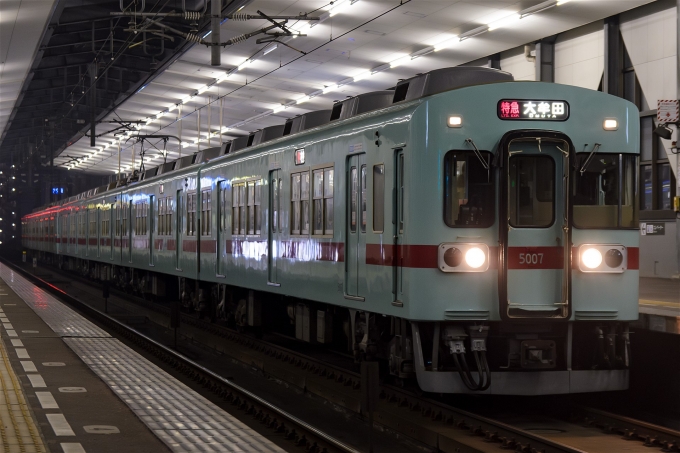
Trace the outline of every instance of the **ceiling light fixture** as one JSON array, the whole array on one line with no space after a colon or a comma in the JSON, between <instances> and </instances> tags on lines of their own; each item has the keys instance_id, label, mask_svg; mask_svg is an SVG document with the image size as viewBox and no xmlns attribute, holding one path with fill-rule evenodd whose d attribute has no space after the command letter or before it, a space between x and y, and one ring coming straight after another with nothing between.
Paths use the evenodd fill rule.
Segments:
<instances>
[{"instance_id":1,"label":"ceiling light fixture","mask_svg":"<svg viewBox=\"0 0 680 453\"><path fill-rule=\"evenodd\" d=\"M444 49L451 47L460 42L460 40L458 36L453 36L452 38L441 42L435 45L434 46L434 51L437 52Z\"/></svg>"},{"instance_id":2,"label":"ceiling light fixture","mask_svg":"<svg viewBox=\"0 0 680 453\"><path fill-rule=\"evenodd\" d=\"M490 30L488 25L484 25L479 27L478 27L460 35L459 37L459 41L463 41L470 38L477 36L486 32Z\"/></svg>"},{"instance_id":3,"label":"ceiling light fixture","mask_svg":"<svg viewBox=\"0 0 680 453\"><path fill-rule=\"evenodd\" d=\"M394 68L411 61L412 59L410 55L406 55L406 56L401 57L389 63L390 64L390 68Z\"/></svg>"},{"instance_id":4,"label":"ceiling light fixture","mask_svg":"<svg viewBox=\"0 0 680 453\"><path fill-rule=\"evenodd\" d=\"M558 5L558 0L551 0L544 2L534 6L526 9L519 12L520 18L524 18L528 16L542 12L552 8Z\"/></svg>"},{"instance_id":5,"label":"ceiling light fixture","mask_svg":"<svg viewBox=\"0 0 680 453\"><path fill-rule=\"evenodd\" d=\"M488 31L490 31L513 24L517 21L521 19L520 14L514 14L488 24Z\"/></svg>"}]
</instances>

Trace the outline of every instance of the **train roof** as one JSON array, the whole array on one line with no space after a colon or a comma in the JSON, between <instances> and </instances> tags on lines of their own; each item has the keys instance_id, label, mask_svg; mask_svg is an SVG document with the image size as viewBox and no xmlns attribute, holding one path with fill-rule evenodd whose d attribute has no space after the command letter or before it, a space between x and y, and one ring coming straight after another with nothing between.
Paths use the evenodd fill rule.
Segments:
<instances>
[{"instance_id":1,"label":"train roof","mask_svg":"<svg viewBox=\"0 0 680 453\"><path fill-rule=\"evenodd\" d=\"M309 112L289 119L282 125L270 126L226 142L219 147L211 147L160 165L137 175L133 174L127 181L120 180L110 184L86 191L65 201L67 203L100 194L112 189L144 181L197 164L201 164L222 156L235 153L279 138L293 135L335 121L348 119L369 112L388 107L394 104L412 101L439 93L469 86L514 81L513 77L510 73L487 67L462 66L438 69L403 80L399 81L393 89L365 93L336 102L332 109ZM40 210L54 205L48 205L35 209Z\"/></svg>"}]
</instances>

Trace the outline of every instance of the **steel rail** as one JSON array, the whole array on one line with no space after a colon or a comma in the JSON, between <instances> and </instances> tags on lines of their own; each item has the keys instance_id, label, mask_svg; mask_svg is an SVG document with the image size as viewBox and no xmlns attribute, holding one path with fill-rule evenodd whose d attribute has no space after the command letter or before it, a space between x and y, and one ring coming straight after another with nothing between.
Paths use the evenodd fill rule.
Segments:
<instances>
[{"instance_id":1,"label":"steel rail","mask_svg":"<svg viewBox=\"0 0 680 453\"><path fill-rule=\"evenodd\" d=\"M643 442L646 447L658 447L663 449L663 451L674 452L680 451L680 431L657 425L625 416L612 413L599 409L582 406L575 406L574 411L581 412L584 416L585 422L609 432L619 433L625 438L629 440L638 440Z\"/></svg>"},{"instance_id":2,"label":"steel rail","mask_svg":"<svg viewBox=\"0 0 680 453\"><path fill-rule=\"evenodd\" d=\"M423 398L403 389L394 386L382 385L381 388L387 400L395 402L397 406L406 406L413 408L420 406L434 414L438 412L444 414L442 421L466 431L471 435L482 437L492 445L496 442L501 448L519 451L533 451L547 453L587 453L581 450L508 424L441 403L437 401ZM281 360L302 364L307 363L326 369L328 374L334 374L346 383L349 379L353 381L351 385L360 385L360 374L332 364L322 363L316 359L277 345L245 336L230 329L200 320L186 314L182 314L182 323L207 331L215 335L226 336L232 341L238 341L243 346L257 350L268 349L276 353L270 355L284 357ZM39 279L51 288L85 306L90 310L109 318L126 329L154 343L157 341L138 333L129 327L89 306L43 280ZM167 307L144 300L144 308L169 316ZM94 286L93 282L79 276L75 276L60 270L55 270L57 273L71 277L90 287ZM215 374L198 364L194 364L200 371ZM118 293L121 298L121 292L111 288L112 294ZM226 332L217 333L217 328ZM126 302L136 304L127 299ZM174 351L170 350L174 354L178 354Z\"/></svg>"},{"instance_id":3,"label":"steel rail","mask_svg":"<svg viewBox=\"0 0 680 453\"><path fill-rule=\"evenodd\" d=\"M215 373L178 352L139 332L116 319L98 310L70 295L66 292L41 278L34 275L4 258L0 258L1 262L18 272L37 286L57 296L62 300L86 313L91 317L106 325L113 327L117 330L135 338L137 343L146 343L146 350L150 346L157 351L161 351L166 355L172 357L175 361L191 368L196 372L228 388L269 411L338 451L346 453L360 453L360 451L329 435L317 428L269 402L231 381ZM311 451L315 451L313 445L309 445ZM323 451L317 446L316 451ZM301 438L296 441L301 444ZM277 429L281 429L280 424Z\"/></svg>"}]
</instances>

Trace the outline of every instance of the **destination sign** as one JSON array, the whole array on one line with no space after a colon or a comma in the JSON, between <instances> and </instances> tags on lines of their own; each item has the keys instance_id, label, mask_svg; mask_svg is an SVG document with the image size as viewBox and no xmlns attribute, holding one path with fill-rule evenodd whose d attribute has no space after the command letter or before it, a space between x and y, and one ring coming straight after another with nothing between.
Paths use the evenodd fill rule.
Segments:
<instances>
[{"instance_id":1,"label":"destination sign","mask_svg":"<svg viewBox=\"0 0 680 453\"><path fill-rule=\"evenodd\" d=\"M516 99L501 99L497 105L497 111L498 117L502 120L526 120L549 121L564 121L568 119L569 115L569 104L563 100L538 100Z\"/></svg>"}]
</instances>

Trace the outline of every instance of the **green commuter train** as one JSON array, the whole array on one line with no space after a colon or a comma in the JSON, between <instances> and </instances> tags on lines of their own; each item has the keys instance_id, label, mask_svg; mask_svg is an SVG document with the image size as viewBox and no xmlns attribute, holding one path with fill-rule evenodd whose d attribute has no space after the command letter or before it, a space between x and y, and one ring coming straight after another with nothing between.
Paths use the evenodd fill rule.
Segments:
<instances>
[{"instance_id":1,"label":"green commuter train","mask_svg":"<svg viewBox=\"0 0 680 453\"><path fill-rule=\"evenodd\" d=\"M451 67L400 81L393 89L364 94L335 103L330 110L312 112L141 173L126 183L117 182L39 209L22 219L22 244L61 266L158 300L180 300L184 308L240 328L276 332L355 355L355 360L380 360L397 380L415 379L424 391L441 393L548 394L620 390L628 387L630 352L628 324L638 318L638 196L639 112L631 102L599 92L560 84L513 81L511 74L484 67Z\"/></svg>"}]
</instances>

